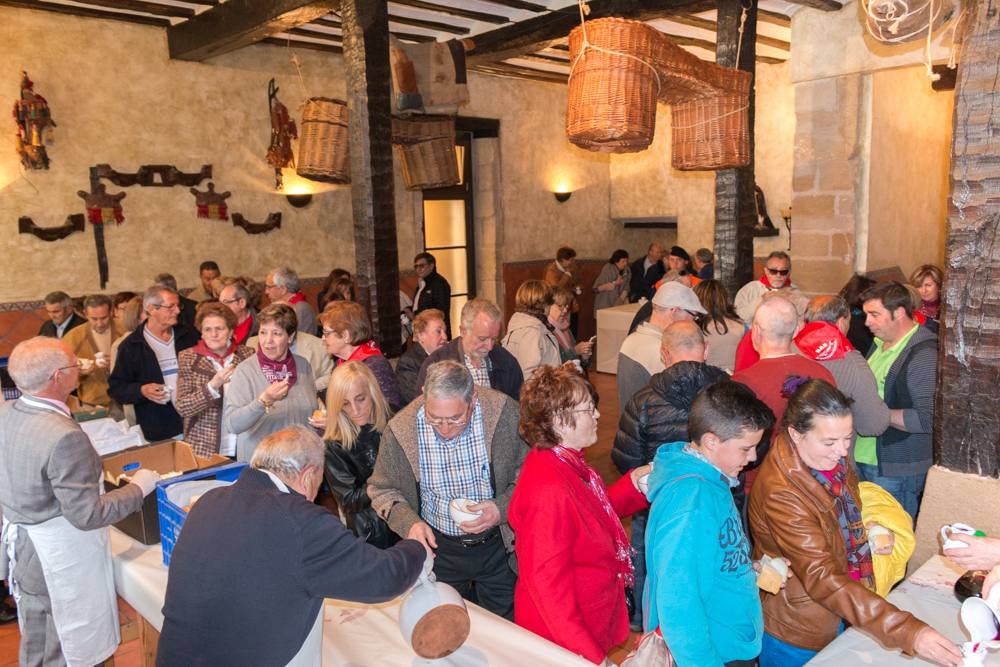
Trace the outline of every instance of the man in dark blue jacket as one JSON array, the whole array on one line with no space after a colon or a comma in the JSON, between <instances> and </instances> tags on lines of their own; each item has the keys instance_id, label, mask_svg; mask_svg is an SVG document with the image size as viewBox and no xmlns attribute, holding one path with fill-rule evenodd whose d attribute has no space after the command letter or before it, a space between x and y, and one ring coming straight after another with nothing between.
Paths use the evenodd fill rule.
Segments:
<instances>
[{"instance_id":1,"label":"man in dark blue jacket","mask_svg":"<svg viewBox=\"0 0 1000 667\"><path fill-rule=\"evenodd\" d=\"M385 602L405 592L418 578L428 554L422 543L406 539L383 551L358 539L329 511L313 503L323 475L324 445L317 435L304 427L293 426L271 434L258 445L250 465L233 485L208 491L191 509L172 554L157 659L158 666L261 666L320 663L324 597L369 603Z\"/></svg>"},{"instance_id":2,"label":"man in dark blue jacket","mask_svg":"<svg viewBox=\"0 0 1000 667\"><path fill-rule=\"evenodd\" d=\"M622 473L651 462L661 444L688 441L688 417L695 398L707 386L729 378L724 371L705 363L706 346L703 334L696 323L686 320L672 323L664 330L661 342L661 358L666 369L652 376L648 385L639 391L630 399L621 415L612 453L612 461ZM642 593L645 576L645 528L649 511L633 514L631 543L637 554L635 562L635 593L637 603ZM640 628L642 624L641 604L635 604L631 620L632 627Z\"/></svg>"}]
</instances>

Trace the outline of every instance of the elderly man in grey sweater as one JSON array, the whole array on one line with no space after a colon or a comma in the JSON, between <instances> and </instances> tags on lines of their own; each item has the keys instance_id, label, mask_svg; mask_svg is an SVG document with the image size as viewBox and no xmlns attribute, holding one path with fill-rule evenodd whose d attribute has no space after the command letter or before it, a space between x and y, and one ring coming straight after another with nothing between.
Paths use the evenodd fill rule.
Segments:
<instances>
[{"instance_id":1,"label":"elderly man in grey sweater","mask_svg":"<svg viewBox=\"0 0 1000 667\"><path fill-rule=\"evenodd\" d=\"M367 483L374 510L403 538L416 539L435 551L434 571L437 579L455 587L464 597L503 617L513 621L513 597L516 578L508 563L508 554L513 551L513 534L507 520L507 510L519 471L528 450L518 434L519 406L503 393L474 385L471 373L464 365L447 359L428 366L422 394L390 420L383 434L374 470ZM466 517L457 517L451 510L454 501L465 501Z\"/></svg>"}]
</instances>

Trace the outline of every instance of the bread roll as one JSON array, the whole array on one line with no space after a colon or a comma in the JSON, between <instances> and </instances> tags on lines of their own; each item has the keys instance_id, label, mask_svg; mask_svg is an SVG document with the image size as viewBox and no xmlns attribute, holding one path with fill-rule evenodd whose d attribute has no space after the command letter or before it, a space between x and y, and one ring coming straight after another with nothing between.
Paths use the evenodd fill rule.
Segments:
<instances>
[{"instance_id":1,"label":"bread roll","mask_svg":"<svg viewBox=\"0 0 1000 667\"><path fill-rule=\"evenodd\" d=\"M757 585L760 589L772 594L777 594L780 590L784 580L781 574L769 564L763 564L757 578Z\"/></svg>"}]
</instances>

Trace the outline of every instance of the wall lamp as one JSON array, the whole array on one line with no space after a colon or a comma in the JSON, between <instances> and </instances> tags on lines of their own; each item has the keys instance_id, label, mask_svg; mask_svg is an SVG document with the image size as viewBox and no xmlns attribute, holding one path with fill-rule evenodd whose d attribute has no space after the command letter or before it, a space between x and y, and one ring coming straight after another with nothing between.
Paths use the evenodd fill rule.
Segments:
<instances>
[{"instance_id":1,"label":"wall lamp","mask_svg":"<svg viewBox=\"0 0 1000 667\"><path fill-rule=\"evenodd\" d=\"M561 192L553 192L553 194L557 202L563 203L569 200L573 193L571 191Z\"/></svg>"},{"instance_id":2,"label":"wall lamp","mask_svg":"<svg viewBox=\"0 0 1000 667\"><path fill-rule=\"evenodd\" d=\"M313 195L310 193L301 193L297 194L287 194L286 198L290 205L296 208L301 208L307 206L312 201Z\"/></svg>"}]
</instances>

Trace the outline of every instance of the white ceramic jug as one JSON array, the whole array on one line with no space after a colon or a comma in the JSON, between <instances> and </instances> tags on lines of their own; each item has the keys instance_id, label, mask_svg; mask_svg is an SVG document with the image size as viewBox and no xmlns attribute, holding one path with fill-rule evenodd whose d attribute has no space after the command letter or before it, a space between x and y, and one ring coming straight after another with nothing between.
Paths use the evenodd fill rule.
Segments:
<instances>
[{"instance_id":1,"label":"white ceramic jug","mask_svg":"<svg viewBox=\"0 0 1000 667\"><path fill-rule=\"evenodd\" d=\"M971 641L964 643L962 647L964 658L963 666L972 667L984 664L987 649L994 649L1000 647L1000 641L996 641L1000 635L1000 612L998 608L1000 604L1000 586L994 586L987 600L976 597L970 597L963 602L960 613L962 623L969 634Z\"/></svg>"},{"instance_id":2,"label":"white ceramic jug","mask_svg":"<svg viewBox=\"0 0 1000 667\"><path fill-rule=\"evenodd\" d=\"M452 586L437 581L426 564L424 571L402 602L398 619L399 627L404 639L418 656L429 659L438 659L449 655L461 647L468 637L470 629L470 619L464 600Z\"/></svg>"}]
</instances>

